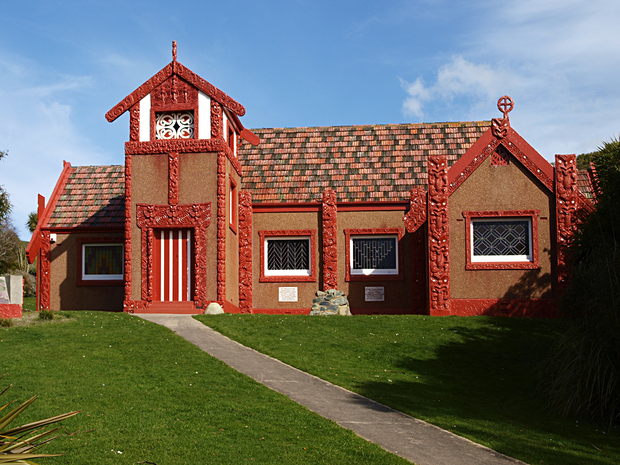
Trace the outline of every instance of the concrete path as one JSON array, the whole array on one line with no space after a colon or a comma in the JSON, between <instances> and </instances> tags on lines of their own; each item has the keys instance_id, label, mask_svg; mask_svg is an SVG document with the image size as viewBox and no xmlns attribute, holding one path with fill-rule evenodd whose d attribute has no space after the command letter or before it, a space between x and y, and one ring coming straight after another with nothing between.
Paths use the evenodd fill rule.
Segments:
<instances>
[{"instance_id":1,"label":"concrete path","mask_svg":"<svg viewBox=\"0 0 620 465\"><path fill-rule=\"evenodd\" d=\"M358 435L418 465L504 465L525 463L501 454L437 427L394 410L376 402L315 377L242 345L224 336L195 320L190 315L136 314L144 319L165 326L204 351L268 387L287 396L296 402L354 432Z\"/></svg>"}]
</instances>

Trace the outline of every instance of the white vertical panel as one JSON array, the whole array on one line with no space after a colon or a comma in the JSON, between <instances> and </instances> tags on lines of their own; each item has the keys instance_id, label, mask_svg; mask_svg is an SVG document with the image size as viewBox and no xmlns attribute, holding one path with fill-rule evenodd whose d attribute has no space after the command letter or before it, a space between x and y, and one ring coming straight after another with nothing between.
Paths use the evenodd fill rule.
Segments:
<instances>
[{"instance_id":1,"label":"white vertical panel","mask_svg":"<svg viewBox=\"0 0 620 465\"><path fill-rule=\"evenodd\" d=\"M227 140L228 136L227 122L227 118L226 111L222 111L223 117L223 122L222 126L223 136L224 140Z\"/></svg>"},{"instance_id":2,"label":"white vertical panel","mask_svg":"<svg viewBox=\"0 0 620 465\"><path fill-rule=\"evenodd\" d=\"M151 136L150 132L151 114L151 97L148 93L144 98L140 100L140 104L139 108L140 110L139 133L139 141L149 141Z\"/></svg>"},{"instance_id":3,"label":"white vertical panel","mask_svg":"<svg viewBox=\"0 0 620 465\"><path fill-rule=\"evenodd\" d=\"M192 274L191 269L192 271L191 247L192 235L192 231L191 229L187 231L187 244L186 248L187 258L187 300L190 301L191 299L191 290L192 282L191 278Z\"/></svg>"},{"instance_id":4,"label":"white vertical panel","mask_svg":"<svg viewBox=\"0 0 620 465\"><path fill-rule=\"evenodd\" d=\"M210 97L203 93L204 92L199 91L198 96L198 139L211 139L211 101Z\"/></svg>"},{"instance_id":5,"label":"white vertical panel","mask_svg":"<svg viewBox=\"0 0 620 465\"><path fill-rule=\"evenodd\" d=\"M183 300L183 240L183 230L179 229L178 232L178 258L179 256L178 263L178 300L181 301Z\"/></svg>"},{"instance_id":6,"label":"white vertical panel","mask_svg":"<svg viewBox=\"0 0 620 465\"><path fill-rule=\"evenodd\" d=\"M164 257L164 232L162 229L160 232L160 258L161 256L160 263L160 284L159 282L160 290L160 300L164 301L164 265L165 262Z\"/></svg>"},{"instance_id":7,"label":"white vertical panel","mask_svg":"<svg viewBox=\"0 0 620 465\"><path fill-rule=\"evenodd\" d=\"M169 257L168 256L169 276L168 284L169 292L169 296L168 300L171 301L173 300L173 281L174 283L173 274L173 264L174 260L173 256L174 252L173 241L173 231L169 229L168 233L169 237L169 245L168 249Z\"/></svg>"}]
</instances>

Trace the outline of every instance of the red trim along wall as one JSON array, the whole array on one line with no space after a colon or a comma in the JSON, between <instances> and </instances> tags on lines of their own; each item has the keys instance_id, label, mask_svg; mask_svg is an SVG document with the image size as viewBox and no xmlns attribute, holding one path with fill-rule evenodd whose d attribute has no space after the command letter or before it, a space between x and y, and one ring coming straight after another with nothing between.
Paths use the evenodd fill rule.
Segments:
<instances>
[{"instance_id":1,"label":"red trim along wall","mask_svg":"<svg viewBox=\"0 0 620 465\"><path fill-rule=\"evenodd\" d=\"M345 229L345 279L347 281L403 281L403 252L402 240L404 233L404 228L374 228L370 229ZM395 233L398 237L398 274L394 275L389 275L375 274L366 276L364 275L355 275L351 274L351 254L350 250L351 236L368 235L394 235Z\"/></svg>"},{"instance_id":2,"label":"red trim along wall","mask_svg":"<svg viewBox=\"0 0 620 465\"><path fill-rule=\"evenodd\" d=\"M448 202L449 195L448 186L448 168L445 156L428 156L428 234L429 298L429 310L431 315L442 316L451 314L450 285L449 215Z\"/></svg>"},{"instance_id":3,"label":"red trim along wall","mask_svg":"<svg viewBox=\"0 0 620 465\"><path fill-rule=\"evenodd\" d=\"M483 270L530 269L539 269L538 232L538 219L540 212L539 210L521 210L517 211L469 211L463 212L466 222L466 270ZM471 218L512 218L516 219L523 218L530 218L532 226L531 235L532 261L524 262L472 262L472 249L473 245L471 241Z\"/></svg>"},{"instance_id":4,"label":"red trim along wall","mask_svg":"<svg viewBox=\"0 0 620 465\"><path fill-rule=\"evenodd\" d=\"M125 160L125 190L124 249L124 294L123 311L133 313L135 309L144 309L146 303L144 301L132 301L132 260L131 256L132 250L132 155L126 153Z\"/></svg>"},{"instance_id":5,"label":"red trim along wall","mask_svg":"<svg viewBox=\"0 0 620 465\"><path fill-rule=\"evenodd\" d=\"M316 282L316 230L270 230L268 231L259 231L260 249L260 277L259 282ZM265 238L276 238L280 237L287 238L295 237L296 236L310 236L310 264L311 276L265 276Z\"/></svg>"},{"instance_id":6,"label":"red trim along wall","mask_svg":"<svg viewBox=\"0 0 620 465\"><path fill-rule=\"evenodd\" d=\"M226 163L225 165L226 155L224 151L219 151L217 161L217 299L219 304L223 307L226 299L226 204Z\"/></svg>"},{"instance_id":7,"label":"red trim along wall","mask_svg":"<svg viewBox=\"0 0 620 465\"><path fill-rule=\"evenodd\" d=\"M242 191L239 194L239 290L239 311L242 313L252 313L253 299L252 300L253 284L252 282L253 276L252 268L253 264L253 251L252 236L253 235L251 193Z\"/></svg>"},{"instance_id":8,"label":"red trim along wall","mask_svg":"<svg viewBox=\"0 0 620 465\"><path fill-rule=\"evenodd\" d=\"M118 286L124 284L124 279L116 280L82 280L82 261L83 257L82 254L83 244L108 243L113 243L124 244L124 237L122 236L114 237L107 236L103 237L77 237L77 255L76 286ZM125 272L124 268L122 272Z\"/></svg>"},{"instance_id":9,"label":"red trim along wall","mask_svg":"<svg viewBox=\"0 0 620 465\"><path fill-rule=\"evenodd\" d=\"M338 285L338 262L337 239L337 195L335 190L325 189L322 195L322 247L323 269L323 290L333 289L337 289Z\"/></svg>"},{"instance_id":10,"label":"red trim along wall","mask_svg":"<svg viewBox=\"0 0 620 465\"><path fill-rule=\"evenodd\" d=\"M0 304L0 318L22 318L22 306L18 304Z\"/></svg>"},{"instance_id":11,"label":"red trim along wall","mask_svg":"<svg viewBox=\"0 0 620 465\"><path fill-rule=\"evenodd\" d=\"M171 205L177 205L179 202L179 153L173 152L168 154L169 165L168 166L168 203Z\"/></svg>"},{"instance_id":12,"label":"red trim along wall","mask_svg":"<svg viewBox=\"0 0 620 465\"><path fill-rule=\"evenodd\" d=\"M238 209L238 193L237 184L234 180L231 174L229 174L229 213L229 226L233 233L237 235Z\"/></svg>"},{"instance_id":13,"label":"red trim along wall","mask_svg":"<svg viewBox=\"0 0 620 465\"><path fill-rule=\"evenodd\" d=\"M267 309L261 308L259 309L254 309L253 312L255 314L282 314L305 315L309 315L311 309L300 308L286 309L282 308L274 309Z\"/></svg>"},{"instance_id":14,"label":"red trim along wall","mask_svg":"<svg viewBox=\"0 0 620 465\"><path fill-rule=\"evenodd\" d=\"M498 316L548 318L553 318L557 316L557 301L554 299L451 299L452 314L460 316Z\"/></svg>"},{"instance_id":15,"label":"red trim along wall","mask_svg":"<svg viewBox=\"0 0 620 465\"><path fill-rule=\"evenodd\" d=\"M39 309L50 310L50 289L51 285L50 281L51 275L50 276L51 266L51 254L50 231L45 230L41 232L41 242L39 266L40 281L39 282L40 286L39 291L40 295L39 302Z\"/></svg>"}]
</instances>

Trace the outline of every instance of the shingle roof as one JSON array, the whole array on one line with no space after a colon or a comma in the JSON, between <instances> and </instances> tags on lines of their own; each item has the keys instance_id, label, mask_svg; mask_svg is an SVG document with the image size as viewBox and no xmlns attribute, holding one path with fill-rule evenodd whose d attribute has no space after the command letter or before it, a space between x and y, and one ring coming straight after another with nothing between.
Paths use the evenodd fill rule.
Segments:
<instances>
[{"instance_id":1,"label":"shingle roof","mask_svg":"<svg viewBox=\"0 0 620 465\"><path fill-rule=\"evenodd\" d=\"M586 198L590 199L594 199L594 194L593 189L588 171L589 170L577 170L577 188Z\"/></svg>"},{"instance_id":2,"label":"shingle roof","mask_svg":"<svg viewBox=\"0 0 620 465\"><path fill-rule=\"evenodd\" d=\"M375 201L408 200L410 188L416 185L427 186L426 159L428 155L446 155L451 166L490 127L490 121L478 122L440 123L298 128L260 129L251 130L262 140L256 148L246 143L241 147L239 156L244 168L243 188L253 193L253 202L297 202L320 201L322 190L330 188L338 192L338 200Z\"/></svg>"},{"instance_id":3,"label":"shingle roof","mask_svg":"<svg viewBox=\"0 0 620 465\"><path fill-rule=\"evenodd\" d=\"M103 227L124 227L124 166L84 166L72 167L70 174L48 223L48 227L71 227L80 226Z\"/></svg>"}]
</instances>

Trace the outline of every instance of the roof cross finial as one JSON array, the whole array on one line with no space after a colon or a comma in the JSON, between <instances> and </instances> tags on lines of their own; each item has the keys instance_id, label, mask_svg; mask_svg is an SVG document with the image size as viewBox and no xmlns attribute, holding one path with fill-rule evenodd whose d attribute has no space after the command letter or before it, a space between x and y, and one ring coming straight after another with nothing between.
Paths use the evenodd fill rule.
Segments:
<instances>
[{"instance_id":1,"label":"roof cross finial","mask_svg":"<svg viewBox=\"0 0 620 465\"><path fill-rule=\"evenodd\" d=\"M176 62L177 60L177 43L176 41L172 41L172 53L173 61Z\"/></svg>"},{"instance_id":2,"label":"roof cross finial","mask_svg":"<svg viewBox=\"0 0 620 465\"><path fill-rule=\"evenodd\" d=\"M498 109L503 113L503 117L506 118L508 117L508 113L514 108L514 102L510 96L505 95L499 98L497 105Z\"/></svg>"}]
</instances>

